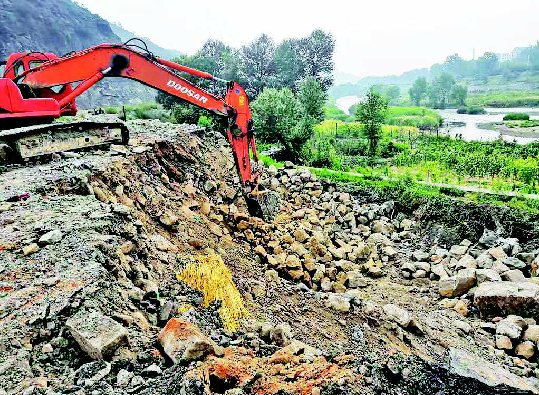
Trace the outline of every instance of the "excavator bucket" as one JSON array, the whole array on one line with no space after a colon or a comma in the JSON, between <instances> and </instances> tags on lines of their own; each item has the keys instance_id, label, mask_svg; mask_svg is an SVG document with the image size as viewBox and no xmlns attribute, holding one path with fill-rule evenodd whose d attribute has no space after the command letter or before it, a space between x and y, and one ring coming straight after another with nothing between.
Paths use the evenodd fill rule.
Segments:
<instances>
[{"instance_id":1,"label":"excavator bucket","mask_svg":"<svg viewBox=\"0 0 539 395\"><path fill-rule=\"evenodd\" d=\"M260 186L250 193L246 195L246 199L249 213L253 216L261 218L267 222L272 222L280 209L281 199L277 193L266 189L262 190Z\"/></svg>"}]
</instances>

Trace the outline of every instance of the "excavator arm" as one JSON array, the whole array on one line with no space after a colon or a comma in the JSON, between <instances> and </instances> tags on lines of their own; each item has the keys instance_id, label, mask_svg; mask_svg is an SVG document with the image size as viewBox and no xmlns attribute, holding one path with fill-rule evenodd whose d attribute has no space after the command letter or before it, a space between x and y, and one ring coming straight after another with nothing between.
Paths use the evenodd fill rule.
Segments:
<instances>
[{"instance_id":1,"label":"excavator arm","mask_svg":"<svg viewBox=\"0 0 539 395\"><path fill-rule=\"evenodd\" d=\"M255 186L257 175L252 173L249 154L251 149L255 162L258 158L252 124L252 117L245 91L239 84L222 80L206 72L194 69L144 53L137 51L126 45L103 44L98 46L45 62L18 75L14 80L19 86L24 85L31 91L79 82L72 92L62 97L58 102L60 109L67 108L71 105L75 98L106 77L118 77L131 79L172 95L201 108L208 110L226 119L228 125L226 133L234 154L239 174L244 185ZM183 72L201 78L227 82L227 93L224 99L202 90L180 76L178 72Z\"/></svg>"}]
</instances>

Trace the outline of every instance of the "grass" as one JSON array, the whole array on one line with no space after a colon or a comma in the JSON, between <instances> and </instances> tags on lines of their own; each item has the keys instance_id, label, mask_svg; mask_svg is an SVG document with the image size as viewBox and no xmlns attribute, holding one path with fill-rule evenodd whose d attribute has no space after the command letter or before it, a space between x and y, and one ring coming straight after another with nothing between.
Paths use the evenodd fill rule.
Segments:
<instances>
[{"instance_id":1,"label":"grass","mask_svg":"<svg viewBox=\"0 0 539 395\"><path fill-rule=\"evenodd\" d=\"M502 93L471 94L468 96L467 101L469 105L477 106L503 108L520 107L539 107L539 93L532 91L507 91Z\"/></svg>"},{"instance_id":2,"label":"grass","mask_svg":"<svg viewBox=\"0 0 539 395\"><path fill-rule=\"evenodd\" d=\"M539 120L526 120L528 121L518 122L506 122L505 125L510 128L529 128L538 127L539 125Z\"/></svg>"},{"instance_id":3,"label":"grass","mask_svg":"<svg viewBox=\"0 0 539 395\"><path fill-rule=\"evenodd\" d=\"M262 160L262 161L266 167L268 167L272 165L276 167L277 168L284 168L284 163L279 161L277 161L269 156L263 155L259 155L259 159Z\"/></svg>"},{"instance_id":4,"label":"grass","mask_svg":"<svg viewBox=\"0 0 539 395\"><path fill-rule=\"evenodd\" d=\"M127 120L140 119L158 119L164 122L169 121L169 112L163 108L160 104L153 102L146 102L133 105L127 105L123 107L106 107L104 111L108 114L117 114L121 115L123 111L123 108L125 108L126 116Z\"/></svg>"},{"instance_id":5,"label":"grass","mask_svg":"<svg viewBox=\"0 0 539 395\"><path fill-rule=\"evenodd\" d=\"M390 107L387 114L387 124L401 126L410 126L420 128L435 128L440 126L442 122L442 118L436 111L423 107Z\"/></svg>"}]
</instances>

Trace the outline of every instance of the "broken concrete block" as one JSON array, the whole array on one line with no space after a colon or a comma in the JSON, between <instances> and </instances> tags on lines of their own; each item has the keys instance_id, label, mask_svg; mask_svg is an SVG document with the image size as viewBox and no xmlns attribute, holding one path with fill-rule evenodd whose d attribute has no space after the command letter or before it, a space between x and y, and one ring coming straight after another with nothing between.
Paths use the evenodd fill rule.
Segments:
<instances>
[{"instance_id":1,"label":"broken concrete block","mask_svg":"<svg viewBox=\"0 0 539 395\"><path fill-rule=\"evenodd\" d=\"M128 342L128 332L124 327L112 319L103 315L98 311L87 312L81 311L66 321L66 325L73 337L87 355L94 359L101 359L112 354L117 347Z\"/></svg>"}]
</instances>

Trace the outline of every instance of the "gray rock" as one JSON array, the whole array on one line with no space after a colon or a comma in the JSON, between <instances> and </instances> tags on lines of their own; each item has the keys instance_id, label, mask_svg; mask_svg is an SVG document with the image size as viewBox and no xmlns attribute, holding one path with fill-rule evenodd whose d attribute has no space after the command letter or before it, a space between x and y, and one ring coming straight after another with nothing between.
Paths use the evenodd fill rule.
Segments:
<instances>
[{"instance_id":1,"label":"gray rock","mask_svg":"<svg viewBox=\"0 0 539 395\"><path fill-rule=\"evenodd\" d=\"M431 268L431 272L439 279L445 279L449 277L448 273L447 272L442 264L438 264L436 265L432 265Z\"/></svg>"},{"instance_id":2,"label":"gray rock","mask_svg":"<svg viewBox=\"0 0 539 395\"><path fill-rule=\"evenodd\" d=\"M511 314L519 314L525 316L537 316L539 312L539 285L526 282L485 282L479 285L474 294L474 303L479 309L482 316L489 317Z\"/></svg>"},{"instance_id":3,"label":"gray rock","mask_svg":"<svg viewBox=\"0 0 539 395\"><path fill-rule=\"evenodd\" d=\"M529 340L534 342L535 343L539 342L539 325L529 325L529 326L525 331L523 337L524 340Z\"/></svg>"},{"instance_id":4,"label":"gray rock","mask_svg":"<svg viewBox=\"0 0 539 395\"><path fill-rule=\"evenodd\" d=\"M325 304L327 308L331 308L337 311L342 312L346 312L350 310L350 303L348 299L340 295L336 294L330 294L327 299Z\"/></svg>"},{"instance_id":5,"label":"gray rock","mask_svg":"<svg viewBox=\"0 0 539 395\"><path fill-rule=\"evenodd\" d=\"M66 321L66 325L70 332L81 348L87 355L94 359L101 359L112 354L117 347L128 342L128 332L124 327L112 319L103 315L97 311L86 312L81 311Z\"/></svg>"},{"instance_id":6,"label":"gray rock","mask_svg":"<svg viewBox=\"0 0 539 395\"><path fill-rule=\"evenodd\" d=\"M389 319L399 324L400 326L405 328L409 325L411 318L410 313L406 310L399 307L393 304L387 304L382 307L385 313Z\"/></svg>"},{"instance_id":7,"label":"gray rock","mask_svg":"<svg viewBox=\"0 0 539 395\"><path fill-rule=\"evenodd\" d=\"M454 327L457 329L458 329L467 334L471 332L472 331L472 327L467 322L459 320L457 320L453 322Z\"/></svg>"},{"instance_id":8,"label":"gray rock","mask_svg":"<svg viewBox=\"0 0 539 395\"><path fill-rule=\"evenodd\" d=\"M43 245L54 244L58 242L62 239L63 235L63 234L60 230L56 229L51 231L50 231L41 236L39 240L39 244Z\"/></svg>"},{"instance_id":9,"label":"gray rock","mask_svg":"<svg viewBox=\"0 0 539 395\"><path fill-rule=\"evenodd\" d=\"M131 380L134 375L134 373L126 370L125 369L121 369L118 373L116 378L116 382L117 386L123 388L128 386Z\"/></svg>"},{"instance_id":10,"label":"gray rock","mask_svg":"<svg viewBox=\"0 0 539 395\"><path fill-rule=\"evenodd\" d=\"M481 253L476 259L478 268L484 268L489 269L487 268L492 268L494 261L491 256L491 255L485 252Z\"/></svg>"},{"instance_id":11,"label":"gray rock","mask_svg":"<svg viewBox=\"0 0 539 395\"><path fill-rule=\"evenodd\" d=\"M440 280L439 285L439 291L441 296L448 297L458 296L463 294L467 292L470 288L474 286L476 278L475 269L465 269L458 272L457 275Z\"/></svg>"},{"instance_id":12,"label":"gray rock","mask_svg":"<svg viewBox=\"0 0 539 395\"><path fill-rule=\"evenodd\" d=\"M527 282L527 280L523 273L519 270L518 269L514 269L505 272L501 275L504 280L512 282Z\"/></svg>"},{"instance_id":13,"label":"gray rock","mask_svg":"<svg viewBox=\"0 0 539 395\"><path fill-rule=\"evenodd\" d=\"M484 282L493 282L502 281L502 279L500 275L495 270L491 269L477 269L476 272L477 284L480 284Z\"/></svg>"},{"instance_id":14,"label":"gray rock","mask_svg":"<svg viewBox=\"0 0 539 395\"><path fill-rule=\"evenodd\" d=\"M278 345L282 346L288 343L292 337L291 330L290 326L286 323L282 323L274 327L270 331L270 339Z\"/></svg>"},{"instance_id":15,"label":"gray rock","mask_svg":"<svg viewBox=\"0 0 539 395\"><path fill-rule=\"evenodd\" d=\"M464 377L471 378L492 387L503 385L524 391L528 391L535 394L539 393L537 389L527 380L512 373L500 366L492 363L476 355L464 350L452 348L449 350L448 361L451 373Z\"/></svg>"},{"instance_id":16,"label":"gray rock","mask_svg":"<svg viewBox=\"0 0 539 395\"><path fill-rule=\"evenodd\" d=\"M477 262L471 255L467 254L465 254L465 255L461 257L457 263L456 268L457 270L464 269L475 268L478 266Z\"/></svg>"},{"instance_id":17,"label":"gray rock","mask_svg":"<svg viewBox=\"0 0 539 395\"><path fill-rule=\"evenodd\" d=\"M428 261L430 258L430 254L420 250L416 250L418 251L414 251L412 255L415 261Z\"/></svg>"},{"instance_id":18,"label":"gray rock","mask_svg":"<svg viewBox=\"0 0 539 395\"><path fill-rule=\"evenodd\" d=\"M520 339L522 332L522 327L513 321L509 319L504 319L497 323L496 334L499 335L503 335L508 337L512 339Z\"/></svg>"},{"instance_id":19,"label":"gray rock","mask_svg":"<svg viewBox=\"0 0 539 395\"><path fill-rule=\"evenodd\" d=\"M502 263L498 261L492 265L492 269L501 274L509 270L510 270L507 266Z\"/></svg>"},{"instance_id":20,"label":"gray rock","mask_svg":"<svg viewBox=\"0 0 539 395\"><path fill-rule=\"evenodd\" d=\"M526 267L526 263L525 263L518 259L514 257L508 257L504 259L503 258L502 263L512 269L522 269Z\"/></svg>"},{"instance_id":21,"label":"gray rock","mask_svg":"<svg viewBox=\"0 0 539 395\"><path fill-rule=\"evenodd\" d=\"M467 246L459 245L455 245L451 247L450 251L450 255L455 257L459 257L465 254L466 254L468 248Z\"/></svg>"},{"instance_id":22,"label":"gray rock","mask_svg":"<svg viewBox=\"0 0 539 395\"><path fill-rule=\"evenodd\" d=\"M479 244L480 243L489 248L497 246L499 243L499 238L495 232L487 229L485 227L483 234L479 240Z\"/></svg>"}]
</instances>

